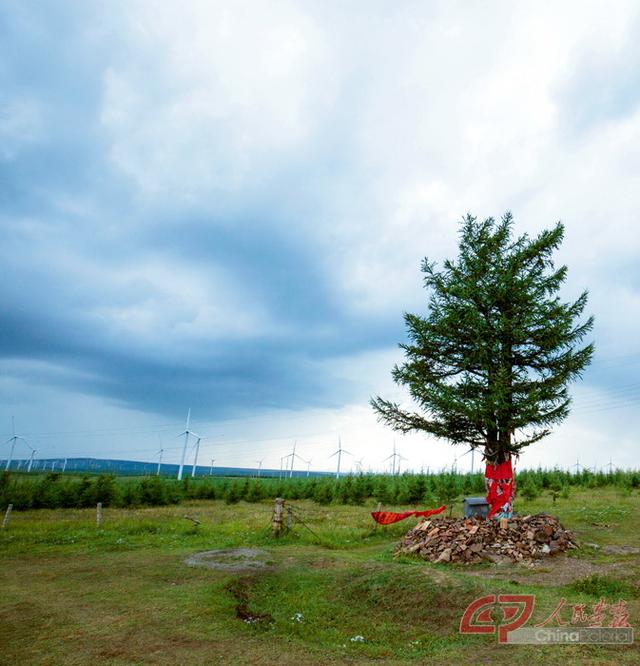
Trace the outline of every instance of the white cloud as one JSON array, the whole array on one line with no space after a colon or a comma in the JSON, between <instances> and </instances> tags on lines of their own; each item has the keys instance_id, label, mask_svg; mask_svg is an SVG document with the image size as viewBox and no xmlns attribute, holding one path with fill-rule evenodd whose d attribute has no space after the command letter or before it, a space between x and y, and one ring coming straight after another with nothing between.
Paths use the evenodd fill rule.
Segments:
<instances>
[{"instance_id":1,"label":"white cloud","mask_svg":"<svg viewBox=\"0 0 640 666\"><path fill-rule=\"evenodd\" d=\"M12 96L0 94L0 165L3 161L8 163L18 155L20 151L33 146L43 135L43 112L39 103L35 100L28 97L17 95Z\"/></svg>"},{"instance_id":2,"label":"white cloud","mask_svg":"<svg viewBox=\"0 0 640 666\"><path fill-rule=\"evenodd\" d=\"M176 3L137 2L126 18L131 59L105 71L103 123L110 137L112 158L117 167L134 180L144 197L156 205L161 201L179 199L186 203L216 198L218 192L253 186L249 181L266 179L282 159L296 150L304 150L304 144L335 93L329 73L333 63L323 32L293 3L270 4L240 3L225 6L206 2Z\"/></svg>"},{"instance_id":3,"label":"white cloud","mask_svg":"<svg viewBox=\"0 0 640 666\"><path fill-rule=\"evenodd\" d=\"M158 215L171 211L176 226L188 224L192 208L206 212L207 224L223 224L214 213L220 206L238 210L250 201L265 217L259 220L312 247L328 289L339 292L345 313L382 321L425 307L418 262L426 254L433 260L456 254L456 221L468 211L483 217L513 209L517 232L534 233L562 218L568 233L559 258L569 266L568 298L588 286L593 294L587 311L597 314L597 340L607 355L635 351L640 306L636 263L640 241L636 220L640 202L640 111L628 100L623 114L612 108L608 78L620 85L621 53L638 63L636 3L450 3L368 7L366 12L328 3L212 3L144 2L122 3L99 38L114 43L101 68L100 133L110 166L135 191L134 199L121 204L130 215L116 216L85 192L52 192L48 199L55 211L55 225L34 215L6 221L16 233L3 251L8 258L30 250L35 274L45 265L54 285L72 285L73 305L100 325L105 342L128 337L131 347L151 355L200 353L191 343L276 335L283 330L255 288L221 265L189 264L150 248L129 256L125 249L136 228L153 225ZM320 432L305 443L327 458L338 432L355 456L381 460L394 435L377 423L365 400L374 393L403 398L388 376L398 352L393 349L318 362L315 370L352 384L358 397L339 409L273 412L227 428L237 440L272 433L283 441L262 445L276 467L278 450L296 433ZM529 464L569 464L581 451L594 458L605 445L630 464L638 418L630 410L616 429L614 413L576 412L565 425L522 457ZM31 97L15 96L0 115L4 157L13 158L20 146L41 138L41 108ZM446 445L418 437L401 439L413 466L450 464L454 455ZM252 463L254 454L247 444L229 450L230 462ZM577 123L581 104L599 107L588 126ZM601 91L583 87L595 62ZM123 255L107 256L120 246ZM228 223L244 224L242 215Z\"/></svg>"}]
</instances>

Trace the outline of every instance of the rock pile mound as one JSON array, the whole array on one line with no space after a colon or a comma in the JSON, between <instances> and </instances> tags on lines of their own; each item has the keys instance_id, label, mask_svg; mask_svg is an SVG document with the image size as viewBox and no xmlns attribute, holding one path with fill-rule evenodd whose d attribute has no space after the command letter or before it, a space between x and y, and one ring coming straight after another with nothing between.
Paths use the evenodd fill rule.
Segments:
<instances>
[{"instance_id":1,"label":"rock pile mound","mask_svg":"<svg viewBox=\"0 0 640 666\"><path fill-rule=\"evenodd\" d=\"M547 514L517 516L505 521L477 518L444 518L425 520L409 531L397 547L396 553L414 554L432 562L447 562L476 563L484 560L496 563L509 561L518 562L528 562L578 547L573 534L563 528L557 519Z\"/></svg>"}]
</instances>

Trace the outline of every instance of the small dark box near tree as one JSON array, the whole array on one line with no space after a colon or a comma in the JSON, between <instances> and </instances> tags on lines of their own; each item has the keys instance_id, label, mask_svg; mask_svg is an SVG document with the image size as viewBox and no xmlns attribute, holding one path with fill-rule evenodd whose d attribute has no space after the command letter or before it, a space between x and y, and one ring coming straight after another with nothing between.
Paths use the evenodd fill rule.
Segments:
<instances>
[{"instance_id":1,"label":"small dark box near tree","mask_svg":"<svg viewBox=\"0 0 640 666\"><path fill-rule=\"evenodd\" d=\"M468 497L463 500L464 517L467 518L475 516L478 516L482 518L486 518L489 511L489 505L485 498L486 497Z\"/></svg>"}]
</instances>

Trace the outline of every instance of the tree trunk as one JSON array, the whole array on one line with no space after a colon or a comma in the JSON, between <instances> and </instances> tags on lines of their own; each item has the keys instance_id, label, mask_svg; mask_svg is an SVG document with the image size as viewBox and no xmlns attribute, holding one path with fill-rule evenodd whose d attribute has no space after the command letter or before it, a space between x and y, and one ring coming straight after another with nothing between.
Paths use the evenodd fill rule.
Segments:
<instances>
[{"instance_id":1,"label":"tree trunk","mask_svg":"<svg viewBox=\"0 0 640 666\"><path fill-rule=\"evenodd\" d=\"M485 471L485 485L487 492L486 499L490 506L488 517L503 518L511 518L513 511L512 507L515 488L515 484L510 455L507 459L501 462L496 462L496 457L492 461L488 456Z\"/></svg>"}]
</instances>

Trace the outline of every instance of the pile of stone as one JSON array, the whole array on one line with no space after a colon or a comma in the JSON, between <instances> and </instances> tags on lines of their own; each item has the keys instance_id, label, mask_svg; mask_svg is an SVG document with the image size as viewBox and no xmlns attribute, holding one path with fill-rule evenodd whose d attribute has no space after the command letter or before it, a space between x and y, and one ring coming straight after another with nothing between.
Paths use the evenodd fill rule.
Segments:
<instances>
[{"instance_id":1,"label":"pile of stone","mask_svg":"<svg viewBox=\"0 0 640 666\"><path fill-rule=\"evenodd\" d=\"M440 518L423 521L407 533L396 549L396 553L413 554L432 562L476 563L481 561L498 562L528 562L578 547L573 534L563 528L557 519L547 514L538 514L499 520L478 518Z\"/></svg>"}]
</instances>

